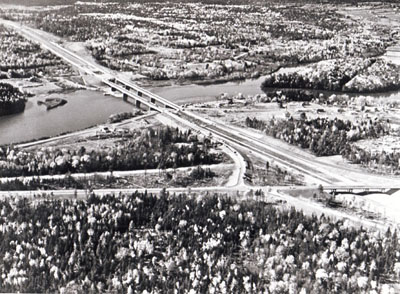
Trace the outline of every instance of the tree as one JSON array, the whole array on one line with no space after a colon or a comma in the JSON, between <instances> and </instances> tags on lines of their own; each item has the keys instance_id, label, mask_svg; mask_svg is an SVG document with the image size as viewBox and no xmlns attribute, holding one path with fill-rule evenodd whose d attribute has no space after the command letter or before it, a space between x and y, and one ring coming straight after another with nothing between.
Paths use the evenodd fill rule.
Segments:
<instances>
[{"instance_id":1,"label":"tree","mask_svg":"<svg viewBox=\"0 0 400 294\"><path fill-rule=\"evenodd\" d=\"M318 191L320 195L322 195L324 190L323 186L322 185L321 183L318 187Z\"/></svg>"}]
</instances>

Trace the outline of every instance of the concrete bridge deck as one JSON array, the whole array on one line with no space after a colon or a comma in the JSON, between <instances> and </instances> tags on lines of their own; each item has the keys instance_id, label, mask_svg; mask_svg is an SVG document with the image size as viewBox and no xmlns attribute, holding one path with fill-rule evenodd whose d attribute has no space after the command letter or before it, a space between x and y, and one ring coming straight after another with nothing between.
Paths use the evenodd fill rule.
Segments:
<instances>
[{"instance_id":1,"label":"concrete bridge deck","mask_svg":"<svg viewBox=\"0 0 400 294\"><path fill-rule=\"evenodd\" d=\"M392 194L400 190L400 185L399 187L377 186L326 186L322 189L326 192L334 194L345 193L352 193L356 194L360 193L365 194L379 193Z\"/></svg>"},{"instance_id":2,"label":"concrete bridge deck","mask_svg":"<svg viewBox=\"0 0 400 294\"><path fill-rule=\"evenodd\" d=\"M112 78L108 79L102 79L102 83L103 83L111 87L112 91L120 91L123 95L123 99L127 101L129 97L135 101L135 105L139 108L142 104L145 105L151 109L161 112L164 112L166 107L167 108L175 110L180 110L180 106L167 100L140 87L132 83L123 80L118 78Z\"/></svg>"}]
</instances>

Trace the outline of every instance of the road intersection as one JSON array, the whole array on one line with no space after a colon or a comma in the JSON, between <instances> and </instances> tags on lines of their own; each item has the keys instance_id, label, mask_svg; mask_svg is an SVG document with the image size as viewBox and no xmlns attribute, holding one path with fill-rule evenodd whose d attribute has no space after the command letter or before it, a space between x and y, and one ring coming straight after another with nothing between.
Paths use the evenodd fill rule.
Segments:
<instances>
[{"instance_id":1,"label":"road intersection","mask_svg":"<svg viewBox=\"0 0 400 294\"><path fill-rule=\"evenodd\" d=\"M384 183L391 185L400 179L389 179L383 176L366 174L365 172L352 169L348 169L330 164L323 163L315 159L305 157L300 154L283 149L269 141L257 138L238 128L204 118L178 105L174 104L172 108L166 108L160 111L160 115L166 116L177 123L182 125L206 136L210 136L215 140L223 143L227 152L234 162L235 167L233 175L234 181L229 181L229 187L212 187L190 188L192 192L210 192L233 193L237 190L243 194L247 191L261 189L267 194L286 201L290 201L292 205L311 208L311 204L278 192L278 187L274 187L271 193L267 187L260 187L248 186L244 180L244 175L246 171L246 164L243 156L250 153L264 160L273 160L283 166L307 176L314 188L318 185L352 186L356 187L368 185L372 187L376 184L380 186ZM97 78L101 81L112 78L116 79L126 87L144 93L150 98L156 97L170 106L172 102L151 93L130 82L118 77L111 71L84 59L73 52L50 40L39 30L9 21L1 20L2 23L16 30L24 36L33 41L40 43L43 48L47 49L69 63L80 71ZM83 198L87 196L88 191L82 190L60 190L56 191L45 191L55 197L62 196ZM32 195L38 191L18 191L16 192L0 192L0 196L4 197L12 195ZM118 192L126 193L135 191L138 189L123 190L108 189L104 190L95 190L96 193L105 194L114 194ZM188 192L188 188L171 188L167 191L175 193ZM150 193L160 193L161 189L143 188ZM313 207L312 211L324 213L325 209Z\"/></svg>"}]
</instances>

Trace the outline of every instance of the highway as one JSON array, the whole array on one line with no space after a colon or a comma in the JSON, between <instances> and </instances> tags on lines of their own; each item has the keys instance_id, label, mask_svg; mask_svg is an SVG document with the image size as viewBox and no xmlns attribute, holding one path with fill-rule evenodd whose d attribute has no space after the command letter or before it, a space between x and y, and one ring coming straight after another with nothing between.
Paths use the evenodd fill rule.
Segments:
<instances>
[{"instance_id":1,"label":"highway","mask_svg":"<svg viewBox=\"0 0 400 294\"><path fill-rule=\"evenodd\" d=\"M239 153L238 150L246 154L250 153L263 159L268 158L278 163L283 166L308 176L314 184L335 185L352 185L373 184L380 185L384 183L396 182L400 178L395 178L391 179L377 175L370 175L352 168L347 168L339 167L333 164L320 163L316 158L307 158L297 153L288 151L266 140L260 140L231 126L216 121L212 121L201 117L160 96L154 94L130 82L120 78L110 70L104 68L99 65L93 64L74 53L64 48L55 42L48 40L47 35L39 30L34 29L9 21L1 21L6 25L16 30L26 37L41 44L42 46L87 74L92 75L104 82L108 82L119 91L131 97L140 101L169 118L208 136L209 135L225 143ZM239 159L242 161L240 175L244 174L244 164L242 159ZM146 102L142 100L147 97L151 100ZM161 107L154 102L164 105L165 107ZM238 185L243 183L238 180Z\"/></svg>"},{"instance_id":2,"label":"highway","mask_svg":"<svg viewBox=\"0 0 400 294\"><path fill-rule=\"evenodd\" d=\"M315 179L317 183L321 183L325 184L334 182L335 180L318 171L313 167L291 157L290 154L284 154L278 150L274 150L263 142L261 142L255 138L251 138L232 130L227 126L220 124L207 122L207 120L189 112L185 112L182 116L186 116L188 120L193 120L200 124L203 128L211 133L219 139L227 142L232 145L243 148L250 152L252 152L256 155L263 155L274 160L284 166L291 168L308 175Z\"/></svg>"},{"instance_id":3,"label":"highway","mask_svg":"<svg viewBox=\"0 0 400 294\"><path fill-rule=\"evenodd\" d=\"M95 77L100 81L106 82L122 93L129 94L131 98L140 101L172 120L207 136L211 134L213 138L224 143L228 154L233 158L235 167L228 186L187 188L166 188L169 193L196 193L201 194L217 192L223 194L227 194L243 200L255 199L246 192L261 189L266 196L260 200L269 201L274 200L283 201L283 206L289 207L293 206L307 214L325 215L337 219L347 219L356 225L385 231L388 226L395 225L384 221L373 221L347 212L329 208L301 197L292 197L284 192L288 189L294 189L294 187L263 187L247 186L243 179L247 168L242 154L251 154L265 160L273 160L280 165L296 171L307 176L313 184L321 184L328 190L359 189L369 189L374 190L378 187L389 189L400 182L399 178L367 174L350 168L321 163L315 158L305 157L297 153L289 151L266 140L261 140L244 131L217 121L211 121L185 109L126 80L119 78L111 71L88 61L48 39L46 33L9 21L0 20L3 24L16 30L29 39L39 43L45 48L66 61L82 72ZM9 197L32 197L36 195L46 194L53 198L86 199L91 191L85 190L55 190L53 191L0 191L0 200ZM152 193L160 193L161 189L155 188L138 187L137 189L103 189L93 190L95 194L116 195L120 193L131 193L138 191ZM152 98L168 108L160 107L151 102ZM44 143L43 141L36 141L20 147ZM142 101L143 97L138 92L149 98L150 102ZM55 140L60 139L56 137L47 140ZM68 134L67 137L75 134Z\"/></svg>"}]
</instances>

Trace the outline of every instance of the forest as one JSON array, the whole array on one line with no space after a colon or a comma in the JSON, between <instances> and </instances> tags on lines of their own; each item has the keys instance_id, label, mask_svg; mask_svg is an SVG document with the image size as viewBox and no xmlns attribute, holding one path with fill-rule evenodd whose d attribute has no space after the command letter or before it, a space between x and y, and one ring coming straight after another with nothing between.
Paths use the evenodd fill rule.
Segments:
<instances>
[{"instance_id":1,"label":"forest","mask_svg":"<svg viewBox=\"0 0 400 294\"><path fill-rule=\"evenodd\" d=\"M378 167L378 172L382 172L383 168L387 169L389 173L392 172L396 175L400 175L400 153L396 150L387 151L383 150L376 152L372 152L365 148L361 148L357 146L352 146L342 155L347 159L352 162L367 167Z\"/></svg>"},{"instance_id":2,"label":"forest","mask_svg":"<svg viewBox=\"0 0 400 294\"><path fill-rule=\"evenodd\" d=\"M51 76L63 74L71 74L72 70L70 66L63 62L61 58L40 47L39 44L28 40L26 38L12 30L0 24L0 79L19 78L43 77L44 75ZM0 17L3 17L0 10Z\"/></svg>"},{"instance_id":3,"label":"forest","mask_svg":"<svg viewBox=\"0 0 400 294\"><path fill-rule=\"evenodd\" d=\"M256 119L247 117L245 122L246 126L264 131L266 134L285 141L290 144L298 146L302 148L308 149L318 156L343 155L351 152L351 143L362 139L382 137L389 132L389 127L387 123L379 121L374 121L370 120L361 122L357 124L339 119L318 118L309 120L303 112L300 119L293 119L292 117L282 120L273 119L268 122Z\"/></svg>"},{"instance_id":4,"label":"forest","mask_svg":"<svg viewBox=\"0 0 400 294\"><path fill-rule=\"evenodd\" d=\"M291 117L282 120L274 119L267 122L256 118L247 117L245 121L246 126L263 131L270 136L283 140L288 143L310 151L318 156L322 156L341 155L352 163L361 165L365 167L376 168L378 172L382 172L384 168L385 170L399 175L400 169L400 154L396 149L388 150L378 150L372 151L368 148L357 146L355 143L362 140L384 137L390 134L391 129L387 122L380 120L366 120L354 123L347 120L322 118L308 119L305 113L301 113L300 119L295 119Z\"/></svg>"},{"instance_id":5,"label":"forest","mask_svg":"<svg viewBox=\"0 0 400 294\"><path fill-rule=\"evenodd\" d=\"M364 26L344 16L335 5L306 5L291 3L249 1L252 5L234 5L248 3L241 1L210 1L228 5L206 5L208 1L193 2L187 1L171 1L168 5L158 2L138 2L134 5L120 2L88 3L79 1L72 5L63 5L50 10L31 11L23 15L13 10L5 11L3 17L17 21L21 18L28 24L72 41L82 41L99 63L112 69L133 72L141 75L146 83L152 80L163 80L181 83L188 80L192 82L222 82L260 77L271 73L280 67L306 64L335 59L345 59L351 57L368 57L382 55L387 47L394 43L386 26L377 26L364 31ZM348 70L358 65L352 63Z\"/></svg>"},{"instance_id":6,"label":"forest","mask_svg":"<svg viewBox=\"0 0 400 294\"><path fill-rule=\"evenodd\" d=\"M400 248L397 231L369 232L362 228L353 228L345 221L333 221L326 217L307 216L295 209L281 210L265 202L252 201L240 202L222 195L170 195L163 190L159 196L143 193L108 195L103 196L92 194L85 200L58 200L40 196L29 199L15 198L0 201L0 288L6 292L59 292L68 291L91 293L105 292L136 293L152 292L165 293L172 291L187 293L381 293L390 290L389 282L398 281L400 272Z\"/></svg>"},{"instance_id":7,"label":"forest","mask_svg":"<svg viewBox=\"0 0 400 294\"><path fill-rule=\"evenodd\" d=\"M340 59L319 62L315 64L304 67L296 71L288 73L275 73L267 76L262 84L262 89L267 92L269 88L279 88L302 89L318 90L342 92L363 93L369 93L391 91L398 90L400 86L398 82L400 77L399 71L400 67L392 62L379 58L380 59L371 58L354 57L350 58Z\"/></svg>"},{"instance_id":8,"label":"forest","mask_svg":"<svg viewBox=\"0 0 400 294\"><path fill-rule=\"evenodd\" d=\"M222 162L224 158L223 154L218 152L208 152L214 146L209 140L205 139L201 141L190 131L183 132L177 128L165 127L135 131L129 139L118 142L112 148L104 149L87 149L83 146L71 148L44 147L36 151L19 150L9 146L0 148L0 176L5 177L74 173L88 173L106 171L116 171L148 169L160 169L190 166L196 166L202 164L214 164Z\"/></svg>"},{"instance_id":9,"label":"forest","mask_svg":"<svg viewBox=\"0 0 400 294\"><path fill-rule=\"evenodd\" d=\"M0 3L7 4L13 4L31 6L64 5L73 4L77 1L73 0L32 0L28 2L24 0L0 0ZM199 1L187 0L172 0L169 2L178 3L192 3L190 2L209 4L228 5L241 5L258 4L261 2L258 0L203 0ZM271 0L272 3L285 4L289 3L310 4L310 3L321 4L321 0ZM351 4L355 5L359 3L370 2L370 0L332 0L326 3L345 4ZM125 3L145 3L160 2L157 0L116 0L112 2ZM386 0L382 3L398 3L397 0ZM91 0L82 0L79 2L94 2ZM110 2L107 0L102 0L96 2Z\"/></svg>"},{"instance_id":10,"label":"forest","mask_svg":"<svg viewBox=\"0 0 400 294\"><path fill-rule=\"evenodd\" d=\"M5 115L7 115L24 111L25 107L25 95L18 89L7 83L0 83L0 116Z\"/></svg>"}]
</instances>

